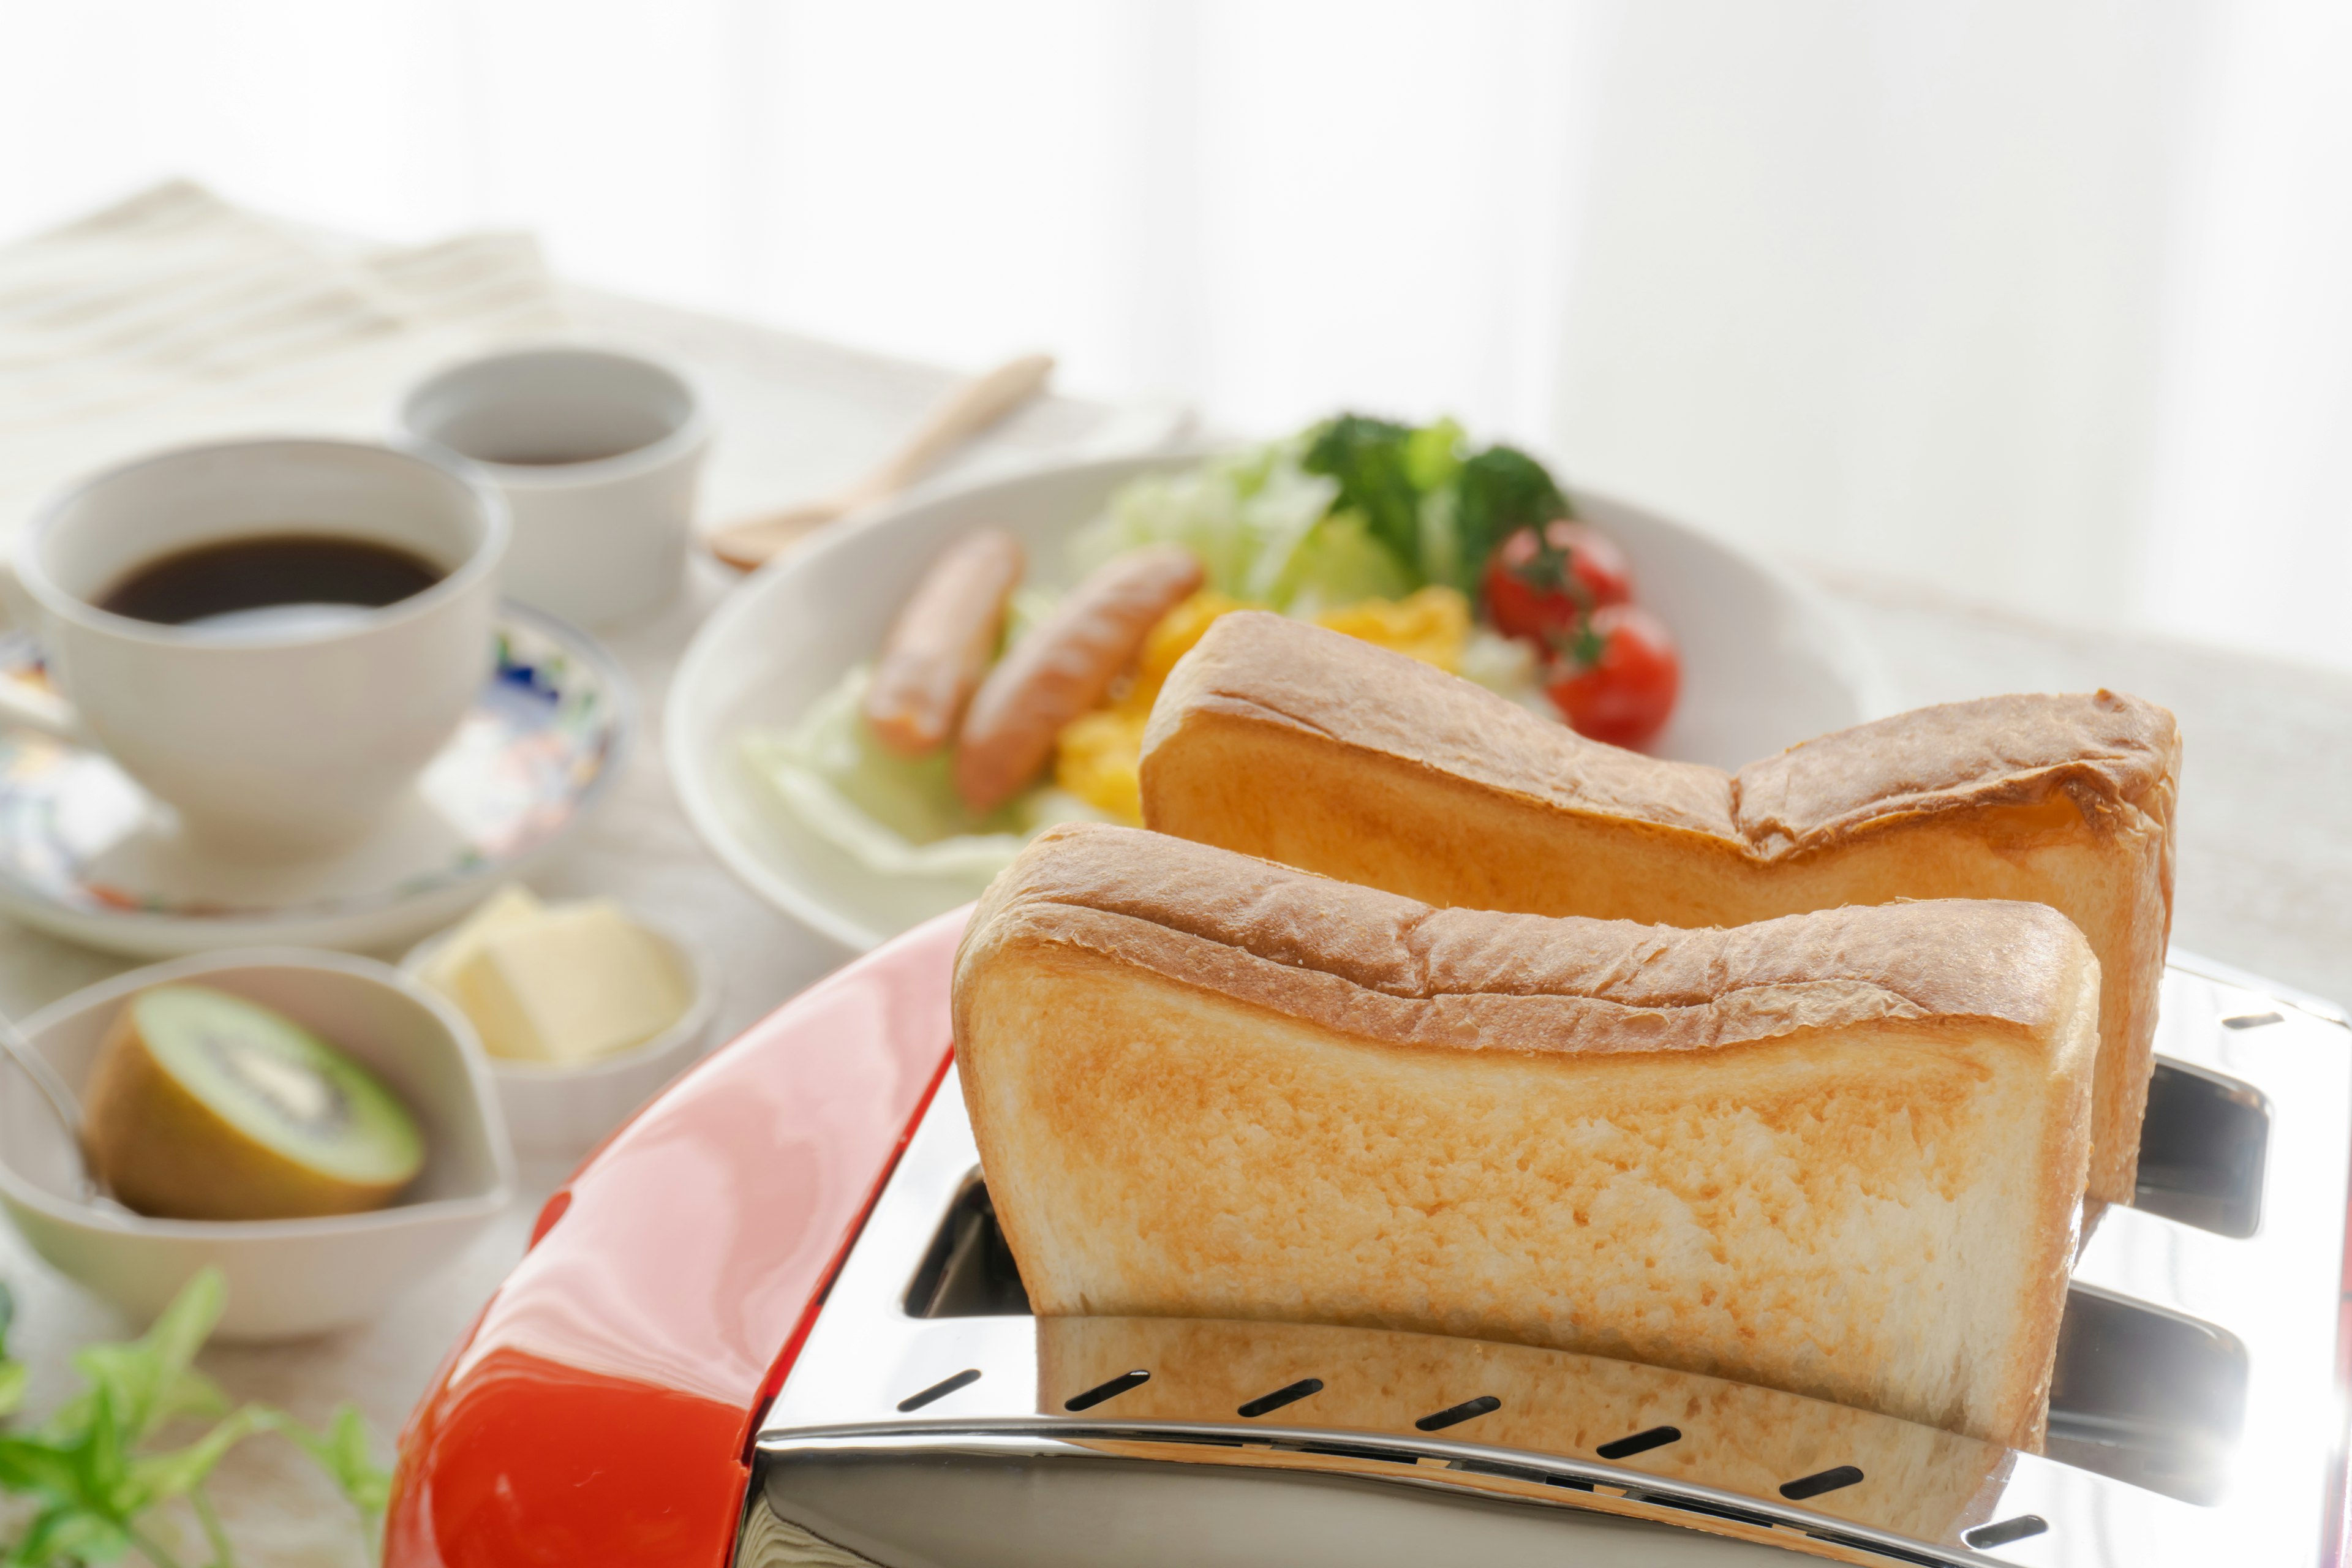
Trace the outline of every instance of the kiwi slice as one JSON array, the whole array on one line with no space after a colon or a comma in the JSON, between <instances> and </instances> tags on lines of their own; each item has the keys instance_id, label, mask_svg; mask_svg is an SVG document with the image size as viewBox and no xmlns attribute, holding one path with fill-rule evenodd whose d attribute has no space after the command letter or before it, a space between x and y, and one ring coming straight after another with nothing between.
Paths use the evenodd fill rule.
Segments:
<instances>
[{"instance_id":1,"label":"kiwi slice","mask_svg":"<svg viewBox=\"0 0 2352 1568\"><path fill-rule=\"evenodd\" d=\"M354 1213L385 1206L423 1165L424 1142L408 1110L375 1077L289 1018L242 997L195 984L167 984L136 993L119 1013L103 1045L86 1105L87 1143L113 1194L134 1211L156 1217L248 1220Z\"/></svg>"}]
</instances>

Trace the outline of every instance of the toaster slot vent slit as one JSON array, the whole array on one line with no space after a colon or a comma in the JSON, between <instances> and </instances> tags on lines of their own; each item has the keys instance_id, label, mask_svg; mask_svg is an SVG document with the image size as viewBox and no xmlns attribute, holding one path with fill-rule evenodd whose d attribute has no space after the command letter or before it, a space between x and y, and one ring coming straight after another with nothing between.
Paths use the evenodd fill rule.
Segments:
<instances>
[{"instance_id":1,"label":"toaster slot vent slit","mask_svg":"<svg viewBox=\"0 0 2352 1568\"><path fill-rule=\"evenodd\" d=\"M2038 1515L2027 1514L1970 1529L1963 1533L1963 1542L1975 1550L1989 1550L2042 1534L2049 1530L2048 1522Z\"/></svg>"},{"instance_id":2,"label":"toaster slot vent slit","mask_svg":"<svg viewBox=\"0 0 2352 1568\"><path fill-rule=\"evenodd\" d=\"M1597 1447L1595 1452L1603 1459L1613 1461L1628 1458L1677 1442L1682 1436L1679 1427L1664 1424Z\"/></svg>"},{"instance_id":3,"label":"toaster slot vent slit","mask_svg":"<svg viewBox=\"0 0 2352 1568\"><path fill-rule=\"evenodd\" d=\"M1237 1408L1237 1415L1246 1418L1256 1418L1319 1393L1326 1386L1321 1379L1308 1376L1244 1403Z\"/></svg>"},{"instance_id":4,"label":"toaster slot vent slit","mask_svg":"<svg viewBox=\"0 0 2352 1568\"><path fill-rule=\"evenodd\" d=\"M1791 1500L1805 1500L1854 1485L1864 1479L1864 1473L1855 1466L1846 1465L1832 1468L1784 1483L1779 1489L1782 1496Z\"/></svg>"},{"instance_id":5,"label":"toaster slot vent slit","mask_svg":"<svg viewBox=\"0 0 2352 1568\"><path fill-rule=\"evenodd\" d=\"M1412 1424L1423 1432L1441 1430L1500 1408L1500 1399L1491 1395L1482 1395L1421 1417Z\"/></svg>"},{"instance_id":6,"label":"toaster slot vent slit","mask_svg":"<svg viewBox=\"0 0 2352 1568\"><path fill-rule=\"evenodd\" d=\"M1064 1409L1072 1412L1081 1412L1097 1406L1149 1381L1151 1374L1148 1370L1136 1369L1117 1375L1075 1395L1065 1401Z\"/></svg>"},{"instance_id":7,"label":"toaster slot vent slit","mask_svg":"<svg viewBox=\"0 0 2352 1568\"><path fill-rule=\"evenodd\" d=\"M910 1413L928 1405L957 1391L979 1381L982 1374L979 1368L967 1368L900 1400L896 1408L902 1413Z\"/></svg>"}]
</instances>

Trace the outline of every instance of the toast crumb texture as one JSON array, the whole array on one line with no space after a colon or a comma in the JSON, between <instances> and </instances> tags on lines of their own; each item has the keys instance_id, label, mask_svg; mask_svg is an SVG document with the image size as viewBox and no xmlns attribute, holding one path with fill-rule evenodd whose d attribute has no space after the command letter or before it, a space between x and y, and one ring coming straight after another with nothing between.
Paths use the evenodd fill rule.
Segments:
<instances>
[{"instance_id":1,"label":"toast crumb texture","mask_svg":"<svg viewBox=\"0 0 2352 1568\"><path fill-rule=\"evenodd\" d=\"M2131 1201L2171 907L2179 735L2169 712L2122 694L2007 696L1919 710L1813 740L1731 773L1601 745L1417 661L1274 615L1242 613L1221 618L1173 672L1151 714L1141 773L1145 822L1156 830L1444 905L1692 926L1748 924L1783 915L1908 898L2011 900L2049 904L2071 919L2089 942L2104 973L2090 1193L2105 1202Z\"/></svg>"},{"instance_id":2,"label":"toast crumb texture","mask_svg":"<svg viewBox=\"0 0 2352 1568\"><path fill-rule=\"evenodd\" d=\"M1802 1394L2013 1447L2038 1447L2086 1161L2098 967L2077 931L2044 907L1952 900L1826 911L1727 931L1448 910L1144 832L1089 826L1043 835L990 889L959 952L954 999L960 1063L992 1195L1039 1313L1291 1321L1438 1333L1593 1353Z\"/></svg>"}]
</instances>

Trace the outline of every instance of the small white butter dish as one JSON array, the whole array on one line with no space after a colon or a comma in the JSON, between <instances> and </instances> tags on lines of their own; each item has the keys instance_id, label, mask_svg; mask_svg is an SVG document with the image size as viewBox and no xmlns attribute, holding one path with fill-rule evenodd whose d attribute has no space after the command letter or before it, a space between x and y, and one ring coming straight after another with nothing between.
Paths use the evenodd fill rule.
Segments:
<instances>
[{"instance_id":1,"label":"small white butter dish","mask_svg":"<svg viewBox=\"0 0 2352 1568\"><path fill-rule=\"evenodd\" d=\"M581 1155L619 1125L699 1056L715 1015L718 989L714 967L702 949L673 927L629 909L625 918L653 940L675 967L686 997L685 1012L669 1027L641 1044L572 1065L486 1057L515 1148L530 1155ZM408 952L402 963L403 973L430 990L423 976L457 927L427 939Z\"/></svg>"},{"instance_id":2,"label":"small white butter dish","mask_svg":"<svg viewBox=\"0 0 2352 1568\"><path fill-rule=\"evenodd\" d=\"M213 953L136 970L74 994L26 1018L19 1033L78 1096L84 1091L109 1026L131 994L167 982L192 982L257 1001L304 1026L367 1068L397 1094L416 1120L427 1143L424 1170L394 1205L373 1212L323 1217L234 1222L151 1218L85 1201L80 1162L56 1115L22 1071L0 1068L0 1205L37 1253L68 1277L141 1320L152 1318L200 1268L215 1265L225 1273L228 1298L217 1332L224 1341L272 1341L306 1336L366 1321L472 1240L510 1201L514 1165L487 1060L463 1015L419 984L378 961L289 948Z\"/></svg>"}]
</instances>

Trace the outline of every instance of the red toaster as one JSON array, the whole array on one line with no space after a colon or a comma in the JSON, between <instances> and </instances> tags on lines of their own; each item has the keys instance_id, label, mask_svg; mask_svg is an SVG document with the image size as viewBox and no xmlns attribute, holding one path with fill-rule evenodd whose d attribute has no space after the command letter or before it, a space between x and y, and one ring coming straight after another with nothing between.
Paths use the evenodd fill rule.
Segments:
<instances>
[{"instance_id":1,"label":"red toaster","mask_svg":"<svg viewBox=\"0 0 2352 1568\"><path fill-rule=\"evenodd\" d=\"M385 1546L390 1568L855 1566L922 1568L1077 1564L1767 1563L1797 1555L1862 1564L2128 1565L2334 1563L2343 1528L2346 1199L2352 1136L2352 1031L2335 1009L2180 954L2168 973L2136 1204L2106 1212L2080 1252L2062 1331L2046 1451L2030 1455L1778 1392L1532 1347L1314 1325L1033 1317L989 1203L950 1061L948 990L962 913L932 921L805 993L687 1076L591 1157L541 1213L530 1250L448 1359L404 1434Z\"/></svg>"}]
</instances>

